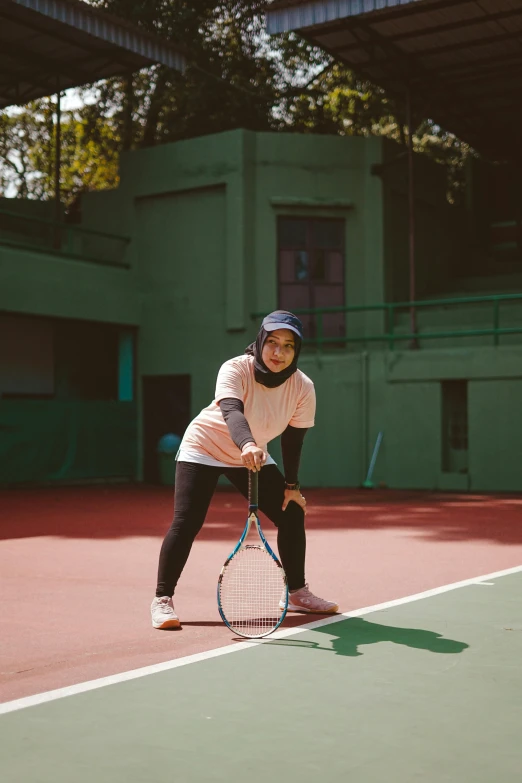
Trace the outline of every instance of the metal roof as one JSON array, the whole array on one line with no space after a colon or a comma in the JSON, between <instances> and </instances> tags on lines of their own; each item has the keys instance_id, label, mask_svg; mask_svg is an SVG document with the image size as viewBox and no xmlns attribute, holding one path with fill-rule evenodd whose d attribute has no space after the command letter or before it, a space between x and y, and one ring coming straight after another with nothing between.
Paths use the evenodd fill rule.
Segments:
<instances>
[{"instance_id":1,"label":"metal roof","mask_svg":"<svg viewBox=\"0 0 522 783\"><path fill-rule=\"evenodd\" d=\"M271 34L295 30L346 64L362 77L384 88L400 100L409 84L414 107L421 116L429 117L491 158L520 157L522 112L522 0L311 0L275 0L267 8L267 28Z\"/></svg>"},{"instance_id":2,"label":"metal roof","mask_svg":"<svg viewBox=\"0 0 522 783\"><path fill-rule=\"evenodd\" d=\"M79 0L0 0L0 109L13 104L24 104L34 99L55 93L59 79L60 90L87 84L108 77L127 74L158 62L183 72L186 59L181 51L159 37L152 35L125 21L105 13Z\"/></svg>"}]
</instances>

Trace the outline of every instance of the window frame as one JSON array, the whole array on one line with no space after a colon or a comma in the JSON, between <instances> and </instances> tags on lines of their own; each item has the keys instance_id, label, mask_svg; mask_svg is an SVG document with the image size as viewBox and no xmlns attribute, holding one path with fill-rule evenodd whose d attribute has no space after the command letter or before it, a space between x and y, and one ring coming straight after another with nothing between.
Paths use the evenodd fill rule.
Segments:
<instances>
[{"instance_id":1,"label":"window frame","mask_svg":"<svg viewBox=\"0 0 522 783\"><path fill-rule=\"evenodd\" d=\"M277 297L278 307L284 307L281 297L282 287L288 285L306 285L308 294L309 309L321 309L329 305L318 305L315 300L315 290L317 285L327 286L333 289L341 289L342 306L346 306L346 216L335 216L292 214L277 214L276 235L277 269ZM290 283L282 281L281 252L288 251L296 253L302 251L307 253L310 265L316 250L332 250L340 253L342 260L342 283L330 283L326 281L314 280L309 273L306 283L297 281ZM332 248L323 248L313 243L313 225L319 223L333 223L339 224L341 229L340 234L340 245ZM305 240L305 247L287 244L282 245L282 222L286 220L304 221L306 225ZM316 319L310 315L311 338L317 334ZM346 324L343 322L343 338L346 333ZM332 304L331 306L340 306Z\"/></svg>"}]
</instances>

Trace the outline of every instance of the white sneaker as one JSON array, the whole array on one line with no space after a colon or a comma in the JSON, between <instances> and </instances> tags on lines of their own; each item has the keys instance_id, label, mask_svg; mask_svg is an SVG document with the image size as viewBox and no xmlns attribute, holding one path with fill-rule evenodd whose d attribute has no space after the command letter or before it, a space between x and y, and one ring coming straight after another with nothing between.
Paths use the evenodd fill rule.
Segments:
<instances>
[{"instance_id":1,"label":"white sneaker","mask_svg":"<svg viewBox=\"0 0 522 783\"><path fill-rule=\"evenodd\" d=\"M288 610L292 612L313 613L336 613L339 608L338 604L315 596L309 589L306 583L304 587L296 591L289 593ZM280 608L284 610L284 602L280 601Z\"/></svg>"},{"instance_id":2,"label":"white sneaker","mask_svg":"<svg viewBox=\"0 0 522 783\"><path fill-rule=\"evenodd\" d=\"M172 597L165 596L161 597L155 597L151 605L151 615L153 627L157 629L179 628L181 624L179 619L174 610L173 601Z\"/></svg>"}]
</instances>

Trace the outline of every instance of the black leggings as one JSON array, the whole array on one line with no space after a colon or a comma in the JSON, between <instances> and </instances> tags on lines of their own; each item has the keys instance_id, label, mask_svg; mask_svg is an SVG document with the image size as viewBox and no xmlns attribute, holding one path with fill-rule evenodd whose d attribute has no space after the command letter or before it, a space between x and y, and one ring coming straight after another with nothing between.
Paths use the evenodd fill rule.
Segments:
<instances>
[{"instance_id":1,"label":"black leggings","mask_svg":"<svg viewBox=\"0 0 522 783\"><path fill-rule=\"evenodd\" d=\"M176 467L175 500L174 520L163 542L160 552L156 596L172 596L180 576L189 556L193 542L203 525L219 476L223 474L244 496L248 498L248 472L246 468L223 468L179 461ZM304 587L305 581L304 569L306 542L303 510L294 502L290 502L285 511L282 510L285 486L284 478L275 464L263 466L259 474L259 508L278 529L277 541L280 558L287 577L290 591ZM238 539L241 532L238 528Z\"/></svg>"}]
</instances>

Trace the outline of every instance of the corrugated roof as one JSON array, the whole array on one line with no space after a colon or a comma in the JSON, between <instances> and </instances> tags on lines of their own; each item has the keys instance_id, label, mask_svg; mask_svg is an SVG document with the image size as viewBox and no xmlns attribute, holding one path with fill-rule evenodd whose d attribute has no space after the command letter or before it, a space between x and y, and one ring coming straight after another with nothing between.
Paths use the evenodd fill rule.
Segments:
<instances>
[{"instance_id":1,"label":"corrugated roof","mask_svg":"<svg viewBox=\"0 0 522 783\"><path fill-rule=\"evenodd\" d=\"M56 92L58 81L61 90L89 83L112 76L127 74L157 62L181 71L185 68L185 55L167 42L123 20L103 12L79 0L0 0L0 108L15 104L21 104Z\"/></svg>"},{"instance_id":2,"label":"corrugated roof","mask_svg":"<svg viewBox=\"0 0 522 783\"><path fill-rule=\"evenodd\" d=\"M268 31L272 34L300 29L363 14L381 11L422 1L423 0L312 0L307 2L302 0L275 0L267 6L268 22Z\"/></svg>"},{"instance_id":3,"label":"corrugated roof","mask_svg":"<svg viewBox=\"0 0 522 783\"><path fill-rule=\"evenodd\" d=\"M519 155L522 100L522 0L314 0L310 3L299 0L276 0L267 9L267 25L270 32L296 30L365 77L399 97L404 95L407 83L410 87L414 105L423 116L428 116L490 156L497 157L501 154Z\"/></svg>"}]
</instances>

